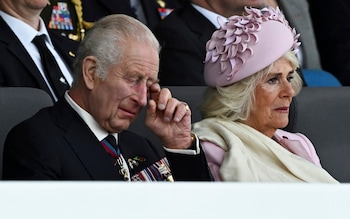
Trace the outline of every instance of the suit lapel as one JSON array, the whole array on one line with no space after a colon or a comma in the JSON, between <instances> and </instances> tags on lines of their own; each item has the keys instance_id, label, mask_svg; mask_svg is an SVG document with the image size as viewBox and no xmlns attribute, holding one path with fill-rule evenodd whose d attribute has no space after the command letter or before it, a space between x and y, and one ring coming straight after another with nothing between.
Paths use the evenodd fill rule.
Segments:
<instances>
[{"instance_id":1,"label":"suit lapel","mask_svg":"<svg viewBox=\"0 0 350 219\"><path fill-rule=\"evenodd\" d=\"M188 4L184 9L184 21L188 21L188 25L191 30L199 35L199 39L202 43L206 44L207 41L211 38L212 34L216 29L216 27L190 4Z\"/></svg>"},{"instance_id":2,"label":"suit lapel","mask_svg":"<svg viewBox=\"0 0 350 219\"><path fill-rule=\"evenodd\" d=\"M114 160L106 152L98 140L81 118L69 105L63 97L57 102L53 112L52 117L57 126L64 130L64 137L67 141L68 145L72 148L79 160L93 180L123 180L117 169L113 164ZM133 133L128 131L124 131L119 136L119 141L118 143L122 154L128 164L130 160L138 161L137 158L144 158L145 160L139 162L137 166L130 168L130 172L131 176L141 171L150 166L157 161L161 159L161 156L156 154L155 150L146 139Z\"/></svg>"},{"instance_id":3,"label":"suit lapel","mask_svg":"<svg viewBox=\"0 0 350 219\"><path fill-rule=\"evenodd\" d=\"M147 22L147 25L152 29L157 25L162 18L161 18L163 15L163 18L170 14L171 10L172 10L181 6L175 1L163 0L165 7L163 8L163 4L159 4L156 0L140 0L142 7L144 11ZM159 9L163 9L164 10L164 11L161 17L161 15Z\"/></svg>"},{"instance_id":4,"label":"suit lapel","mask_svg":"<svg viewBox=\"0 0 350 219\"><path fill-rule=\"evenodd\" d=\"M50 92L45 82L42 78L41 74L39 70L30 56L22 44L10 28L6 23L0 15L0 29L2 32L2 34L0 34L0 41L5 42L8 46L8 50L23 64L30 74L34 77L37 82L39 87L43 89L47 92L50 93Z\"/></svg>"},{"instance_id":5,"label":"suit lapel","mask_svg":"<svg viewBox=\"0 0 350 219\"><path fill-rule=\"evenodd\" d=\"M83 121L80 117L69 105L63 98L57 104L56 110L54 111L53 118L56 124L64 130L65 130L65 137L69 145L75 152L81 163L86 169L86 170L90 175L93 180L122 180L117 168L113 166L113 160L106 152L103 148L98 140L88 127Z\"/></svg>"}]
</instances>

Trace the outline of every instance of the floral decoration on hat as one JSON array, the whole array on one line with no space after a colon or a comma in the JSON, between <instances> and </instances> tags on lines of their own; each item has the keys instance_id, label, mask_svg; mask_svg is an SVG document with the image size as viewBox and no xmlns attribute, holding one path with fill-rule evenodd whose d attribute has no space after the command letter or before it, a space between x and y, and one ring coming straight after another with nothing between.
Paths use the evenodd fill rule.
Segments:
<instances>
[{"instance_id":1,"label":"floral decoration on hat","mask_svg":"<svg viewBox=\"0 0 350 219\"><path fill-rule=\"evenodd\" d=\"M245 7L245 13L241 16L231 16L225 21L219 18L218 19L220 26L220 28L214 32L211 39L207 42L206 47L207 51L205 59L205 63L211 62L214 63L220 61L220 74L223 74L227 76L227 80L230 80L239 70L246 61L248 59L254 54L254 45L259 43L259 33L264 23L270 21L277 21L285 25L291 32L294 37L294 42L291 48L296 54L297 48L300 44L298 41L300 34L297 34L295 28L292 29L282 13L278 7L275 9L271 7L267 7L262 9L251 8Z\"/></svg>"}]
</instances>

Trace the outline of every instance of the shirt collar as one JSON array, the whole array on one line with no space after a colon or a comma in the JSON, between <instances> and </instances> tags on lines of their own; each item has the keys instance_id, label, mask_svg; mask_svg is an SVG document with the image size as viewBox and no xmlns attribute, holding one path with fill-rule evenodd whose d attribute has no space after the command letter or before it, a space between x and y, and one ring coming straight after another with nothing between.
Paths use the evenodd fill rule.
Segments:
<instances>
[{"instance_id":1,"label":"shirt collar","mask_svg":"<svg viewBox=\"0 0 350 219\"><path fill-rule=\"evenodd\" d=\"M226 18L221 15L206 9L202 7L192 3L192 6L204 16L215 26L217 27L215 28L220 28L220 26L218 22L218 17L222 18L223 20L227 20L227 18Z\"/></svg>"},{"instance_id":2,"label":"shirt collar","mask_svg":"<svg viewBox=\"0 0 350 219\"><path fill-rule=\"evenodd\" d=\"M69 105L75 110L88 126L97 138L100 141L104 139L109 133L105 130L100 127L100 126L92 116L91 114L90 114L82 108L77 104L75 103L73 99L69 96L68 91L66 91L64 96ZM118 143L118 133L111 133L116 139Z\"/></svg>"},{"instance_id":3,"label":"shirt collar","mask_svg":"<svg viewBox=\"0 0 350 219\"><path fill-rule=\"evenodd\" d=\"M26 46L27 45L31 43L35 36L43 34L47 36L46 38L51 45L52 45L52 43L47 30L45 26L45 24L41 17L39 17L40 21L40 30L38 31L26 23L17 18L14 17L2 11L0 11L0 15L8 25L18 38L22 44Z\"/></svg>"}]
</instances>

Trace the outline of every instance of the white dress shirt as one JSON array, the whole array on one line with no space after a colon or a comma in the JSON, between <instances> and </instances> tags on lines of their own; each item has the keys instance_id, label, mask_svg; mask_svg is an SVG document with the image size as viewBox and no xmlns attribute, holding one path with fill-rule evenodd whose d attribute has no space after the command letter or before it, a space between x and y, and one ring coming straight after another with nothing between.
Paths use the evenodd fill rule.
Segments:
<instances>
[{"instance_id":1,"label":"white dress shirt","mask_svg":"<svg viewBox=\"0 0 350 219\"><path fill-rule=\"evenodd\" d=\"M220 28L220 26L218 22L218 17L222 18L222 20L227 20L227 18L226 18L221 15L206 9L202 7L195 4L192 4L193 7L205 17L217 28Z\"/></svg>"}]
</instances>

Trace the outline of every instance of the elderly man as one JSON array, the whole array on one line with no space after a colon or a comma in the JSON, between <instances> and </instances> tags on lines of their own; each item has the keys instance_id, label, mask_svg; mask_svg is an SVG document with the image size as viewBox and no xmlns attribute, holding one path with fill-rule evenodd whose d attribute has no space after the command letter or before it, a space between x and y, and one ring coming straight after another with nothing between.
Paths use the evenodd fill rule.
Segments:
<instances>
[{"instance_id":1,"label":"elderly man","mask_svg":"<svg viewBox=\"0 0 350 219\"><path fill-rule=\"evenodd\" d=\"M16 126L8 135L5 143L3 173L3 179L94 180L156 181L189 180L205 180L210 179L204 156L200 151L197 138L191 132L191 112L187 104L172 97L170 91L165 88L161 89L158 83L159 43L152 33L145 25L133 18L126 15L111 15L105 17L96 23L81 43L75 64L72 88L52 107L43 109L31 118ZM175 173L170 170L167 158L157 153L157 148L144 138L126 130L148 102L145 123L161 140L164 147L172 149L178 153L184 152L182 156L174 156L174 164L180 163L175 159L181 157L189 165L176 168ZM169 160L171 166L173 160Z\"/></svg>"}]
</instances>

